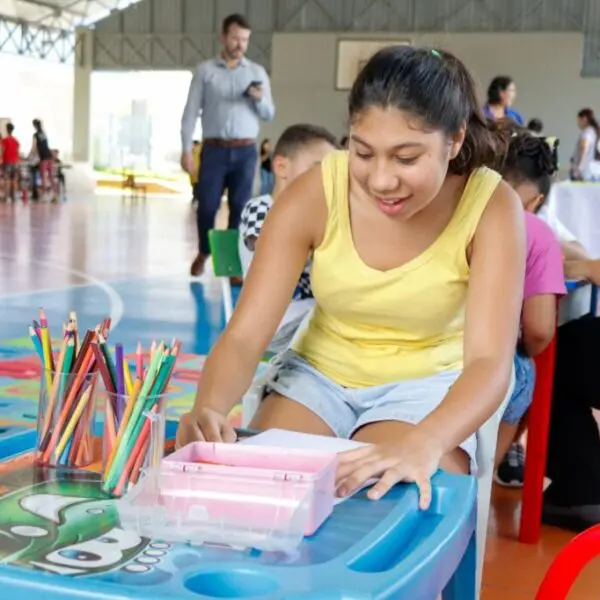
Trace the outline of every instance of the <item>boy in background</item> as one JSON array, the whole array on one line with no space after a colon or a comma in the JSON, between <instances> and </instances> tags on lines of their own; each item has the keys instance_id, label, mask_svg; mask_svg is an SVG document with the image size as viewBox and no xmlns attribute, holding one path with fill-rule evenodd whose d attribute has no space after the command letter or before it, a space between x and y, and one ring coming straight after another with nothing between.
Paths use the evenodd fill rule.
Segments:
<instances>
[{"instance_id":1,"label":"boy in background","mask_svg":"<svg viewBox=\"0 0 600 600\"><path fill-rule=\"evenodd\" d=\"M8 186L8 198L15 202L16 192L18 188L19 180L20 144L13 134L15 126L11 123L6 124L6 131L7 135L0 140L0 152L1 166L3 174Z\"/></svg>"},{"instance_id":2,"label":"boy in background","mask_svg":"<svg viewBox=\"0 0 600 600\"><path fill-rule=\"evenodd\" d=\"M265 194L249 200L242 211L239 229L239 251L245 277L248 273L257 241L268 212L281 193L298 177L315 165L319 164L328 153L339 148L336 137L325 128L308 124L298 124L289 127L284 131L277 142L273 153L272 164L274 183L272 194ZM301 276L292 302L269 349L273 352L277 352L285 348L305 315L313 306L314 302L310 283L310 260Z\"/></svg>"}]
</instances>

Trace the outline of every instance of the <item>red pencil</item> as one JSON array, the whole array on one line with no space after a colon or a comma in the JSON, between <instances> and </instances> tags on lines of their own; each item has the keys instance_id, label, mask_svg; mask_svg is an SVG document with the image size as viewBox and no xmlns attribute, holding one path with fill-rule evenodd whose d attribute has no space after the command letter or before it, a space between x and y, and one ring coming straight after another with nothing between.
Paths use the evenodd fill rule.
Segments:
<instances>
[{"instance_id":1,"label":"red pencil","mask_svg":"<svg viewBox=\"0 0 600 600\"><path fill-rule=\"evenodd\" d=\"M121 496L125 486L129 479L129 475L132 470L134 465L139 458L140 454L145 454L146 444L149 443L150 429L150 419L146 419L142 429L138 438L126 463L125 467L113 492L117 496Z\"/></svg>"},{"instance_id":2,"label":"red pencil","mask_svg":"<svg viewBox=\"0 0 600 600\"><path fill-rule=\"evenodd\" d=\"M138 379L143 379L144 373L144 364L143 351L142 346L140 342L138 342L136 353L136 375Z\"/></svg>"},{"instance_id":3,"label":"red pencil","mask_svg":"<svg viewBox=\"0 0 600 600\"><path fill-rule=\"evenodd\" d=\"M116 393L110 373L103 354L99 346L98 342L95 341L91 343L91 347L94 353L97 365L105 385L107 392L112 393L112 394Z\"/></svg>"}]
</instances>

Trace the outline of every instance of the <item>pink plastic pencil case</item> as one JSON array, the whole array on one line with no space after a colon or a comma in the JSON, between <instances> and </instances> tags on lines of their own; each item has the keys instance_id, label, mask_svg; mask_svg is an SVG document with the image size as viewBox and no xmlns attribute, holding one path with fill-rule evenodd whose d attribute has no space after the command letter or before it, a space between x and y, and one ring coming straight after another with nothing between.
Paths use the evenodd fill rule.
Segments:
<instances>
[{"instance_id":1,"label":"pink plastic pencil case","mask_svg":"<svg viewBox=\"0 0 600 600\"><path fill-rule=\"evenodd\" d=\"M160 502L170 510L187 513L205 511L211 521L232 522L244 519L249 525L284 530L300 506L308 512L303 535L312 535L333 511L337 454L246 445L197 442L188 445L163 460L161 470L164 482L168 477L168 491L163 490Z\"/></svg>"}]
</instances>

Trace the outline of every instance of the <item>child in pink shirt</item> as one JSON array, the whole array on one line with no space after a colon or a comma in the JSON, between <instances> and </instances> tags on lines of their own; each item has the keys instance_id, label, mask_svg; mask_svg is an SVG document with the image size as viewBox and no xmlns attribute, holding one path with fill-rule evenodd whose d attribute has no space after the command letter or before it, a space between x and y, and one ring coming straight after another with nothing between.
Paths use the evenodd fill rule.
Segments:
<instances>
[{"instance_id":1,"label":"child in pink shirt","mask_svg":"<svg viewBox=\"0 0 600 600\"><path fill-rule=\"evenodd\" d=\"M527 238L527 251L520 339L515 357L515 388L506 409L499 429L496 459L496 481L505 486L518 487L523 483L524 449L518 440L522 432L520 424L532 401L535 378L533 358L542 352L554 337L556 326L556 299L566 293L564 279L562 251L558 240L548 225L534 214L540 209L550 189L552 175L557 170L556 147L550 147L545 139L520 132L511 138L503 175L520 196L523 203Z\"/></svg>"}]
</instances>

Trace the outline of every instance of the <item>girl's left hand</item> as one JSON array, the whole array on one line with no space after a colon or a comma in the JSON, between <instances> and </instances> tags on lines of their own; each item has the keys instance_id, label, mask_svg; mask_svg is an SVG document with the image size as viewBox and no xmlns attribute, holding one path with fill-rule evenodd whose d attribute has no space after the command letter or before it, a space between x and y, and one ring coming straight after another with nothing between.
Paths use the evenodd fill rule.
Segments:
<instances>
[{"instance_id":1,"label":"girl's left hand","mask_svg":"<svg viewBox=\"0 0 600 600\"><path fill-rule=\"evenodd\" d=\"M338 466L336 478L337 494L341 497L349 495L364 485L369 479L379 478L378 482L368 491L367 496L373 500L379 499L398 482L415 482L419 490L419 506L423 511L429 507L431 500L431 477L437 470L443 455L443 450L439 441L434 437L424 433L415 427L397 443L389 444L374 444L338 454Z\"/></svg>"}]
</instances>

